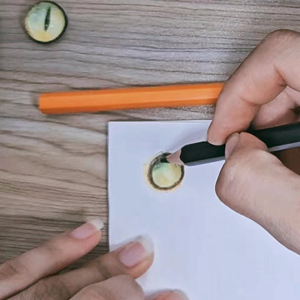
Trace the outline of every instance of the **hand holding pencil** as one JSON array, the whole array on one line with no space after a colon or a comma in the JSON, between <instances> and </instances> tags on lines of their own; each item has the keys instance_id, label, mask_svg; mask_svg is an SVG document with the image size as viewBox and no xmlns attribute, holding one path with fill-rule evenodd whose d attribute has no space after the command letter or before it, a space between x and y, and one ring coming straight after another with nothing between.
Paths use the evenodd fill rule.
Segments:
<instances>
[{"instance_id":1,"label":"hand holding pencil","mask_svg":"<svg viewBox=\"0 0 300 300\"><path fill-rule=\"evenodd\" d=\"M226 162L222 170L216 186L217 194L224 203L233 209L258 223L268 231L286 247L300 254L300 231L299 227L300 187L300 161L300 153L299 148L278 154L282 161L269 153L265 144L254 136L247 133L238 133L244 131L251 125L255 129L278 126L284 124L299 122L300 88L300 59L299 55L300 45L300 33L285 31L278 31L269 35L246 60L226 84L217 104L215 117L209 130L208 141L216 145L222 145L227 139L226 152Z\"/></svg>"}]
</instances>

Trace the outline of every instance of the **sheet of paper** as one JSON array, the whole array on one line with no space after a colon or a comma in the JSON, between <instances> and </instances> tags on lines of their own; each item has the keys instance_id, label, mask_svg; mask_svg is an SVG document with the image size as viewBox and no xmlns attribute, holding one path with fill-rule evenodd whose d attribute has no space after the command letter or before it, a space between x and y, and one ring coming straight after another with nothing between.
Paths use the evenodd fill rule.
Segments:
<instances>
[{"instance_id":1,"label":"sheet of paper","mask_svg":"<svg viewBox=\"0 0 300 300\"><path fill-rule=\"evenodd\" d=\"M155 244L155 262L149 272L138 281L148 294L166 289L179 289L185 291L191 300L264 300L268 299L277 300L300 300L300 257L286 249L255 223L233 212L219 201L215 194L214 186L223 162L185 168L185 176L181 186L173 191L163 192L152 189L146 181L144 167L159 152L172 152L187 143L205 140L209 121L198 121L194 122L114 122L109 124L109 179L110 243L112 250L123 242L144 234L151 236Z\"/></svg>"}]
</instances>

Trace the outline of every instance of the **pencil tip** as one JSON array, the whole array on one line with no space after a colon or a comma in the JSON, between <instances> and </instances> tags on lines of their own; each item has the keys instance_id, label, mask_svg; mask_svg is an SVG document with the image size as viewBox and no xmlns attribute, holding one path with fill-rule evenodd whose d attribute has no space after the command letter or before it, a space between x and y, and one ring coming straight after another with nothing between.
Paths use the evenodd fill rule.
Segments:
<instances>
[{"instance_id":1,"label":"pencil tip","mask_svg":"<svg viewBox=\"0 0 300 300\"><path fill-rule=\"evenodd\" d=\"M169 163L179 165L184 165L184 164L181 159L180 157L181 155L181 150L178 151L166 157L166 159Z\"/></svg>"}]
</instances>

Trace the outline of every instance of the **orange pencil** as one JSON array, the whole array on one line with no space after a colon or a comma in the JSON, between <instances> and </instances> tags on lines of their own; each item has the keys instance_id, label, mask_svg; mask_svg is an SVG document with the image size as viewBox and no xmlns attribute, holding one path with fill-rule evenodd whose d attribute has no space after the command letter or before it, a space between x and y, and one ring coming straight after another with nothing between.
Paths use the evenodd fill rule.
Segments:
<instances>
[{"instance_id":1,"label":"orange pencil","mask_svg":"<svg viewBox=\"0 0 300 300\"><path fill-rule=\"evenodd\" d=\"M216 101L223 87L223 83L204 83L200 84L180 85L151 87L131 88L104 90L79 91L71 92L47 93L40 95L39 102L39 110L45 114L58 114L79 113L131 109L153 108L170 107L193 106L215 104Z\"/></svg>"}]
</instances>

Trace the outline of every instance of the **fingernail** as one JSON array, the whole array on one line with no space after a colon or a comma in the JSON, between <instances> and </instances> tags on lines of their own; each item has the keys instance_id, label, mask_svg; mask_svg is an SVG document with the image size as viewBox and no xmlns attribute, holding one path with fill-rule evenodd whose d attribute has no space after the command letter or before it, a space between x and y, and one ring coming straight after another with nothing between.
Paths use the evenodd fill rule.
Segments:
<instances>
[{"instance_id":1,"label":"fingernail","mask_svg":"<svg viewBox=\"0 0 300 300\"><path fill-rule=\"evenodd\" d=\"M225 144L220 141L220 137L219 139L217 138L216 140L216 134L214 134L213 129L215 127L213 127L214 122L212 122L209 127L208 129L207 136L207 140L210 144L218 146L223 144Z\"/></svg>"},{"instance_id":2,"label":"fingernail","mask_svg":"<svg viewBox=\"0 0 300 300\"><path fill-rule=\"evenodd\" d=\"M138 238L134 241L122 247L120 252L118 256L121 263L126 266L126 267L131 268L137 265L154 253L154 248L152 240L148 237L144 236Z\"/></svg>"},{"instance_id":3,"label":"fingernail","mask_svg":"<svg viewBox=\"0 0 300 300\"><path fill-rule=\"evenodd\" d=\"M239 141L240 135L239 133L233 133L228 139L226 143L225 154L225 158L228 159L237 145Z\"/></svg>"},{"instance_id":4,"label":"fingernail","mask_svg":"<svg viewBox=\"0 0 300 300\"><path fill-rule=\"evenodd\" d=\"M101 219L97 218L82 225L71 232L71 236L76 239L86 239L93 235L97 232L103 229L104 225L103 221Z\"/></svg>"},{"instance_id":5,"label":"fingernail","mask_svg":"<svg viewBox=\"0 0 300 300\"><path fill-rule=\"evenodd\" d=\"M154 299L156 300L188 300L188 298L185 294L180 291L169 291L171 292L166 292L161 294Z\"/></svg>"}]
</instances>

